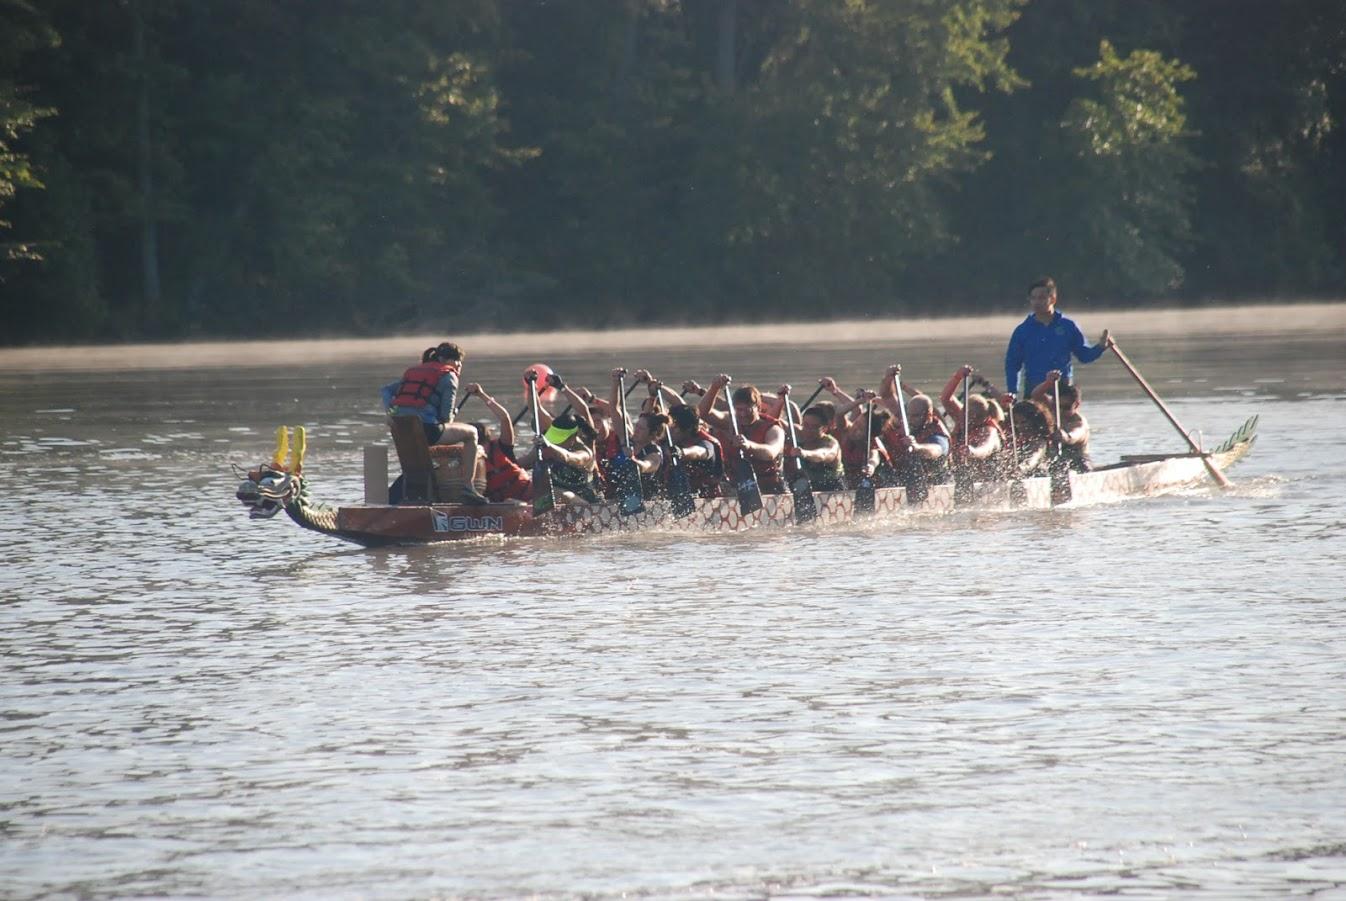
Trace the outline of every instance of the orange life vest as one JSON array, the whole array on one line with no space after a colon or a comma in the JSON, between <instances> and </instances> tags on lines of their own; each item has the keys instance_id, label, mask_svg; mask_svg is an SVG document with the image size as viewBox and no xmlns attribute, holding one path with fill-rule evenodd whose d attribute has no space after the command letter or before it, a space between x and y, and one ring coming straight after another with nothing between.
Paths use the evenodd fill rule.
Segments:
<instances>
[{"instance_id":1,"label":"orange life vest","mask_svg":"<svg viewBox=\"0 0 1346 901\"><path fill-rule=\"evenodd\" d=\"M490 441L486 447L487 479L486 494L492 501L511 500L532 500L531 474L520 467L511 455L507 454L498 439Z\"/></svg>"},{"instance_id":2,"label":"orange life vest","mask_svg":"<svg viewBox=\"0 0 1346 901\"><path fill-rule=\"evenodd\" d=\"M767 461L760 460L750 456L748 458L756 474L760 489L767 493L784 493L785 487L782 472L782 463L780 457ZM772 427L779 425L779 420L760 414L752 423L741 426L740 431L747 440L765 444L766 436Z\"/></svg>"},{"instance_id":3,"label":"orange life vest","mask_svg":"<svg viewBox=\"0 0 1346 901\"><path fill-rule=\"evenodd\" d=\"M446 374L458 372L457 364L434 362L417 364L405 371L400 385L393 399L391 406L419 409L430 405L431 401L437 399L439 382Z\"/></svg>"}]
</instances>

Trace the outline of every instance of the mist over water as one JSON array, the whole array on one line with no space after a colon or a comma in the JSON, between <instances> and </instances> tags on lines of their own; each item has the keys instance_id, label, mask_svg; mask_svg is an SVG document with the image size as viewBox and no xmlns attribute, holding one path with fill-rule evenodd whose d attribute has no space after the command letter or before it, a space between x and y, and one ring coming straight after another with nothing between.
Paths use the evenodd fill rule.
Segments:
<instances>
[{"instance_id":1,"label":"mist over water","mask_svg":"<svg viewBox=\"0 0 1346 901\"><path fill-rule=\"evenodd\" d=\"M1261 440L1224 494L1201 484L1161 497L1041 513L969 514L893 525L726 536L625 535L599 539L486 541L449 547L360 550L298 530L284 519L250 522L234 499L231 463L252 465L269 456L276 424L309 427L308 475L320 500L355 503L362 496L360 447L386 441L376 393L438 335L380 344L242 346L196 370L171 367L203 351L183 347L65 371L0 351L0 652L0 896L162 897L687 896L1168 896L1194 888L1223 898L1346 892L1346 581L1343 351L1346 323L1339 305L1238 330L1193 319L1183 326L1070 310L1092 338L1107 325L1185 425L1214 443L1259 413ZM902 362L904 379L934 392L961 362L974 362L996 382L1011 317L956 336L876 324L871 335L777 332L780 343L734 334L692 346L622 347L617 336L466 339L468 377L515 405L523 367L539 359L598 389L613 365L646 366L671 383L727 371L739 382L811 391L820 374L871 387L887 363ZM1108 356L1078 370L1098 458L1182 448L1182 440Z\"/></svg>"}]
</instances>

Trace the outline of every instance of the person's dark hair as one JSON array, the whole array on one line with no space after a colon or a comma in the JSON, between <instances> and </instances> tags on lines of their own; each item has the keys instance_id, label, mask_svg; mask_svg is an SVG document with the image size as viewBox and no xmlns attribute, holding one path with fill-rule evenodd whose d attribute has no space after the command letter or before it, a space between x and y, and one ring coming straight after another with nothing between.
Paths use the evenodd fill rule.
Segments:
<instances>
[{"instance_id":1,"label":"person's dark hair","mask_svg":"<svg viewBox=\"0 0 1346 901\"><path fill-rule=\"evenodd\" d=\"M809 409L822 411L822 415L825 415L829 429L836 428L842 424L837 422L836 405L830 401L819 401Z\"/></svg>"},{"instance_id":2,"label":"person's dark hair","mask_svg":"<svg viewBox=\"0 0 1346 901\"><path fill-rule=\"evenodd\" d=\"M1055 430L1055 421L1053 413L1041 401L1021 400L1012 405L1015 433L1021 439L1030 438L1045 441Z\"/></svg>"},{"instance_id":3,"label":"person's dark hair","mask_svg":"<svg viewBox=\"0 0 1346 901\"><path fill-rule=\"evenodd\" d=\"M1056 293L1057 286L1053 278L1044 275L1029 286L1028 292L1030 295L1034 291L1040 288L1046 289L1052 293Z\"/></svg>"},{"instance_id":4,"label":"person's dark hair","mask_svg":"<svg viewBox=\"0 0 1346 901\"><path fill-rule=\"evenodd\" d=\"M437 347L429 347L422 352L421 363L426 363L431 362L437 359Z\"/></svg>"},{"instance_id":5,"label":"person's dark hair","mask_svg":"<svg viewBox=\"0 0 1346 901\"><path fill-rule=\"evenodd\" d=\"M461 362L464 358L464 354L459 346L451 342L444 342L435 347L435 358L441 362Z\"/></svg>"},{"instance_id":6,"label":"person's dark hair","mask_svg":"<svg viewBox=\"0 0 1346 901\"><path fill-rule=\"evenodd\" d=\"M749 385L745 385L735 390L732 394L731 403L750 405L754 407L760 407L762 397L760 392L755 386Z\"/></svg>"},{"instance_id":7,"label":"person's dark hair","mask_svg":"<svg viewBox=\"0 0 1346 901\"><path fill-rule=\"evenodd\" d=\"M686 404L677 404L670 408L669 415L672 422L681 431L688 434L695 434L699 428L701 420L696 408Z\"/></svg>"},{"instance_id":8,"label":"person's dark hair","mask_svg":"<svg viewBox=\"0 0 1346 901\"><path fill-rule=\"evenodd\" d=\"M665 435L667 426L670 421L670 417L662 413L654 412L647 412L640 414L639 418L645 420L652 440L656 442L662 441Z\"/></svg>"},{"instance_id":9,"label":"person's dark hair","mask_svg":"<svg viewBox=\"0 0 1346 901\"><path fill-rule=\"evenodd\" d=\"M812 415L823 423L823 429L829 429L832 427L835 415L835 405L829 402L821 402L813 405L803 411L800 417Z\"/></svg>"},{"instance_id":10,"label":"person's dark hair","mask_svg":"<svg viewBox=\"0 0 1346 901\"><path fill-rule=\"evenodd\" d=\"M881 408L874 410L871 417L871 428L874 435L878 435L884 428L891 416L888 410Z\"/></svg>"},{"instance_id":11,"label":"person's dark hair","mask_svg":"<svg viewBox=\"0 0 1346 901\"><path fill-rule=\"evenodd\" d=\"M1058 388L1061 403L1064 405L1079 403L1081 398L1080 390L1077 385L1069 384L1060 384Z\"/></svg>"},{"instance_id":12,"label":"person's dark hair","mask_svg":"<svg viewBox=\"0 0 1346 901\"><path fill-rule=\"evenodd\" d=\"M480 422L474 422L473 426L477 434L479 444L483 446L489 442L489 438L486 426Z\"/></svg>"}]
</instances>

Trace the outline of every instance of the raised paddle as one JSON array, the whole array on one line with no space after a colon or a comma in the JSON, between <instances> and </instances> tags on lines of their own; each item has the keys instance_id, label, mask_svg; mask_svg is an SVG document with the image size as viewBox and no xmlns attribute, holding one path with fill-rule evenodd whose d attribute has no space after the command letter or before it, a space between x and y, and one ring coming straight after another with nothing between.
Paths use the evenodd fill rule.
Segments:
<instances>
[{"instance_id":1,"label":"raised paddle","mask_svg":"<svg viewBox=\"0 0 1346 901\"><path fill-rule=\"evenodd\" d=\"M632 457L627 422L625 399L626 395L624 380L626 371L622 370L623 375L619 375L618 410L614 411L619 440L617 453L610 462L609 470L611 474L620 512L624 515L629 515L644 511L644 502L640 474Z\"/></svg>"},{"instance_id":2,"label":"raised paddle","mask_svg":"<svg viewBox=\"0 0 1346 901\"><path fill-rule=\"evenodd\" d=\"M866 424L866 438L864 454L865 463L861 478L856 488L854 502L855 514L869 514L874 512L876 504L876 492L875 485L872 475L868 470L873 448L873 436L872 432L873 418L873 400L867 403L865 408Z\"/></svg>"},{"instance_id":3,"label":"raised paddle","mask_svg":"<svg viewBox=\"0 0 1346 901\"><path fill-rule=\"evenodd\" d=\"M954 468L954 494L955 504L962 505L973 501L973 483L971 470L970 443L969 374L963 376L962 393L963 418L962 441L964 452L962 462Z\"/></svg>"},{"instance_id":4,"label":"raised paddle","mask_svg":"<svg viewBox=\"0 0 1346 901\"><path fill-rule=\"evenodd\" d=\"M907 485L909 503L922 503L928 498L928 481L925 470L916 458L914 446L907 451L908 461L912 476ZM903 434L910 442L912 438L905 401L902 396L899 365L894 373L895 399L899 410Z\"/></svg>"},{"instance_id":5,"label":"raised paddle","mask_svg":"<svg viewBox=\"0 0 1346 901\"><path fill-rule=\"evenodd\" d=\"M677 517L686 517L695 511L695 499L690 486L690 479L680 452L675 446L672 435L672 426L671 422L666 426L665 433L668 454L667 489L672 513ZM665 410L662 396L656 391L655 398L657 408L661 413Z\"/></svg>"},{"instance_id":6,"label":"raised paddle","mask_svg":"<svg viewBox=\"0 0 1346 901\"><path fill-rule=\"evenodd\" d=\"M801 414L811 406L814 400L819 396L823 389L821 380L819 386L799 408ZM787 395L785 402L785 407L789 410L789 400Z\"/></svg>"},{"instance_id":7,"label":"raised paddle","mask_svg":"<svg viewBox=\"0 0 1346 901\"><path fill-rule=\"evenodd\" d=\"M763 508L762 496L755 472L743 449L736 446L737 458L735 463L734 482L741 514L746 516ZM741 436L732 399L730 398L728 409L733 435L737 438Z\"/></svg>"},{"instance_id":8,"label":"raised paddle","mask_svg":"<svg viewBox=\"0 0 1346 901\"><path fill-rule=\"evenodd\" d=\"M1128 359L1114 339L1109 338L1107 345L1114 353L1117 358L1174 427L1184 438L1192 452L1200 457L1212 479L1222 488L1229 488L1230 484L1228 480L1213 463L1210 458L1192 439L1189 432L1182 426L1173 414Z\"/></svg>"},{"instance_id":9,"label":"raised paddle","mask_svg":"<svg viewBox=\"0 0 1346 901\"><path fill-rule=\"evenodd\" d=\"M794 500L794 517L796 524L804 524L817 518L818 513L810 479L801 457L792 455L794 475L788 483ZM800 450L787 391L785 395L785 418L787 426L787 435L791 447Z\"/></svg>"},{"instance_id":10,"label":"raised paddle","mask_svg":"<svg viewBox=\"0 0 1346 901\"><path fill-rule=\"evenodd\" d=\"M555 499L550 470L550 463L543 455L543 447L546 438L542 435L539 403L536 388L537 374L530 370L526 378L528 385L533 413L533 428L537 439L536 456L532 469L533 512L536 517L552 511L555 507Z\"/></svg>"},{"instance_id":11,"label":"raised paddle","mask_svg":"<svg viewBox=\"0 0 1346 901\"><path fill-rule=\"evenodd\" d=\"M1027 496L1026 487L1020 477L1021 473L1021 465L1014 408L1013 396L1011 394L1008 413L1011 436L1011 456L1009 473L1010 479L1010 495L1011 505L1016 507L1021 506L1026 502Z\"/></svg>"}]
</instances>

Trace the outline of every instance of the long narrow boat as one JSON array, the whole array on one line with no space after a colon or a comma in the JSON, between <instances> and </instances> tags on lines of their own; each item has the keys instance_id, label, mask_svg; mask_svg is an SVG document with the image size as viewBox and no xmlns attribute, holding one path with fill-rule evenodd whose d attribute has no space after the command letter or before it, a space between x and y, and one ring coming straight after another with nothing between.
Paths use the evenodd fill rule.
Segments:
<instances>
[{"instance_id":1,"label":"long narrow boat","mask_svg":"<svg viewBox=\"0 0 1346 901\"><path fill-rule=\"evenodd\" d=\"M295 444L286 462L287 436L282 427L274 459L248 473L236 495L256 518L269 518L283 510L295 523L306 529L365 546L424 544L496 536L586 535L649 530L708 533L794 527L794 498L788 494L763 496L763 509L742 516L735 498L698 499L690 515L676 517L665 501L652 501L641 514L621 515L616 503L564 506L538 517L528 506L516 504L465 505L451 504L363 504L332 507L313 500L302 472L305 437L302 428L295 430ZM1062 506L1080 506L1160 493L1207 479L1207 462L1224 471L1247 455L1256 441L1256 415L1220 445L1207 453L1155 454L1131 456L1091 471L1063 473L1055 485L1050 477L974 484L970 496L955 498L954 484L932 485L921 503L910 502L905 488L878 488L873 512L856 514L853 491L814 493L819 517L806 528L823 528L859 521L882 523L908 518L948 515L963 509L996 510L1044 510Z\"/></svg>"}]
</instances>

